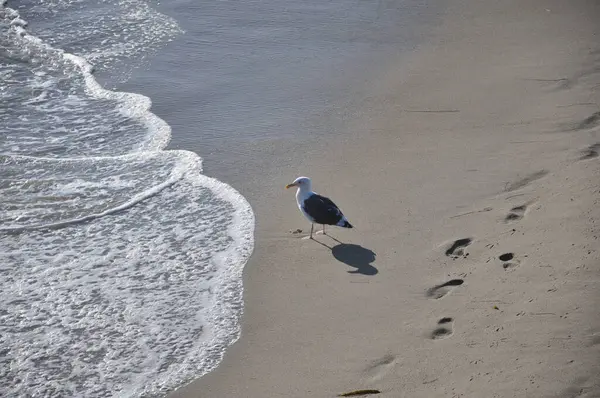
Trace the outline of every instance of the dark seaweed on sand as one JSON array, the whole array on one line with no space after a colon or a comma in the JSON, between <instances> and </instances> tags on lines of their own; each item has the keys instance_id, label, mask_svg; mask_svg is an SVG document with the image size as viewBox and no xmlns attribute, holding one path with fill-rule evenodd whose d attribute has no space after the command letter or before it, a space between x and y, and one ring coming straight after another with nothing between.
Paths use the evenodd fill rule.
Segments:
<instances>
[{"instance_id":1,"label":"dark seaweed on sand","mask_svg":"<svg viewBox=\"0 0 600 398\"><path fill-rule=\"evenodd\" d=\"M357 396L373 394L378 394L381 392L378 390L371 389L368 389L364 390L357 390L341 394L337 395L340 397L344 397Z\"/></svg>"}]
</instances>

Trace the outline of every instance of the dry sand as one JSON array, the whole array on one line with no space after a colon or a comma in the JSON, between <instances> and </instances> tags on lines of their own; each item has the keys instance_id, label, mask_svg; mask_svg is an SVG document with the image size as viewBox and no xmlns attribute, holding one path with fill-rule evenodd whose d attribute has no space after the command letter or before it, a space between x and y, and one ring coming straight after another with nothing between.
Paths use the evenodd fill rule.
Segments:
<instances>
[{"instance_id":1,"label":"dry sand","mask_svg":"<svg viewBox=\"0 0 600 398\"><path fill-rule=\"evenodd\" d=\"M600 66L600 1L532 0L528 1L450 0L441 25L401 68L390 69L361 101L361 110L349 117L346 134L327 143L257 148L257 156L269 154L278 167L264 180L254 180L242 191L254 206L258 220L256 250L245 270L245 311L242 335L217 370L175 393L174 397L330 397L356 389L379 389L382 397L600 397L600 277L599 234ZM311 175L315 190L335 200L357 229L331 231L337 239L318 235L319 244L287 231L309 227L296 208L293 194L282 187L299 175Z\"/></svg>"}]
</instances>

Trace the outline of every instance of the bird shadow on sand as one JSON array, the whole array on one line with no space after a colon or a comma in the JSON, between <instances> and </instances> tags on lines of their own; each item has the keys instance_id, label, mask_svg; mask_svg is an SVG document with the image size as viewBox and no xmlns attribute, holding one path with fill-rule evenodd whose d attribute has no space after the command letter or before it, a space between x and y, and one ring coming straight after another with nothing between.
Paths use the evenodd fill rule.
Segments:
<instances>
[{"instance_id":1,"label":"bird shadow on sand","mask_svg":"<svg viewBox=\"0 0 600 398\"><path fill-rule=\"evenodd\" d=\"M357 269L349 271L347 273L367 275L369 276L376 275L379 271L370 263L375 262L376 254L371 250L355 244L348 244L342 243L331 248L332 254L337 260Z\"/></svg>"}]
</instances>

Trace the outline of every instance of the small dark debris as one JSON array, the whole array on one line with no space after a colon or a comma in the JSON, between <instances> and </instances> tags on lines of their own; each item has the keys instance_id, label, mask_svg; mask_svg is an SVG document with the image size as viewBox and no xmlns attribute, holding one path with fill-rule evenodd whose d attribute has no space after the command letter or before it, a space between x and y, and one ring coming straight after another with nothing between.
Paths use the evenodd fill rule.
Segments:
<instances>
[{"instance_id":1,"label":"small dark debris","mask_svg":"<svg viewBox=\"0 0 600 398\"><path fill-rule=\"evenodd\" d=\"M345 393L339 394L337 395L340 397L344 397L357 396L373 394L378 394L382 393L378 390L372 389L367 389L365 390L357 390Z\"/></svg>"}]
</instances>

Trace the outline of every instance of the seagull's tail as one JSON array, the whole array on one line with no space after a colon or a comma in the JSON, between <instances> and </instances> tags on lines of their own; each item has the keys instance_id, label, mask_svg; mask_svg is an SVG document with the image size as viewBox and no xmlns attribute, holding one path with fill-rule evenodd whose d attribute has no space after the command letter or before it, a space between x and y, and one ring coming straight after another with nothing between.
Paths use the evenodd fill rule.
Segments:
<instances>
[{"instance_id":1,"label":"seagull's tail","mask_svg":"<svg viewBox=\"0 0 600 398\"><path fill-rule=\"evenodd\" d=\"M342 216L340 220L338 221L336 225L339 227L348 228L353 228L353 227L348 221L345 216Z\"/></svg>"}]
</instances>

